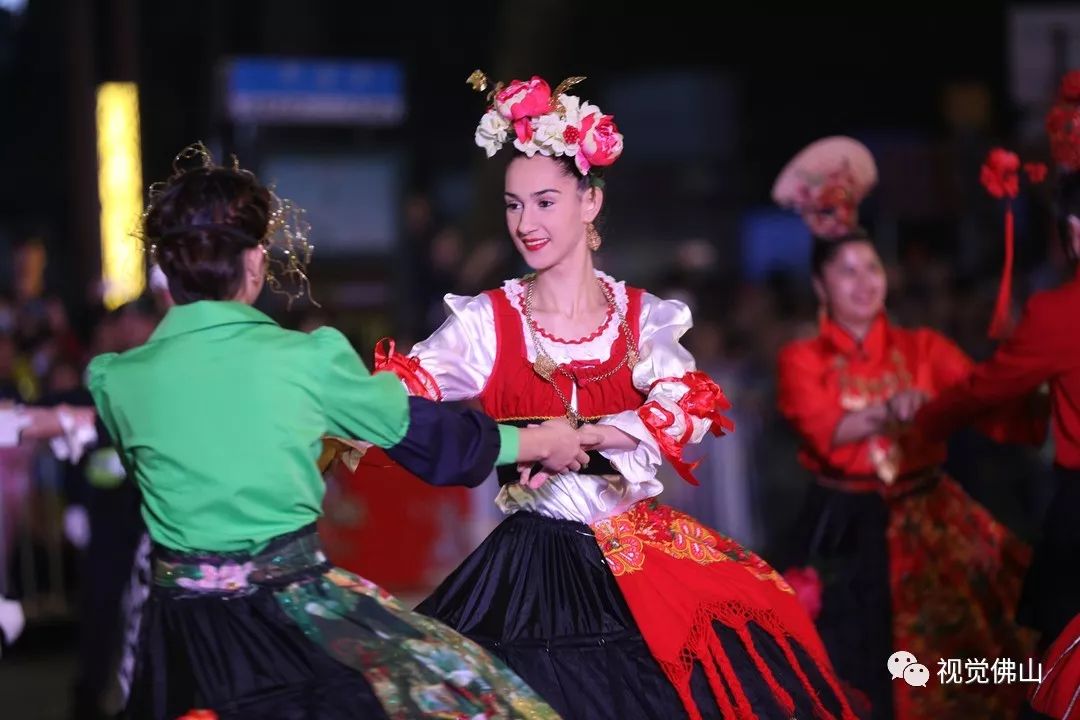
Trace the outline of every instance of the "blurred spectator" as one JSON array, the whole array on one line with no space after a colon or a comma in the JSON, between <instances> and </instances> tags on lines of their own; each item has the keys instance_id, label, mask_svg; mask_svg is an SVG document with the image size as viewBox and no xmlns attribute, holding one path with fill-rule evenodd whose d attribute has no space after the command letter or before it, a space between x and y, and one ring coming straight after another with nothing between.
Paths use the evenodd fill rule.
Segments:
<instances>
[{"instance_id":1,"label":"blurred spectator","mask_svg":"<svg viewBox=\"0 0 1080 720\"><path fill-rule=\"evenodd\" d=\"M67 494L69 505L62 520L68 541L83 551L79 604L80 628L79 651L74 691L73 718L92 719L111 717L121 709L124 696L121 678L126 634L139 608L130 604L132 578L137 577L136 554L145 531L139 511L139 490L128 476L108 438L99 436L96 446L89 448L83 459L67 473ZM147 342L160 319L157 298L146 295L122 306L102 320L94 335L93 352L123 352ZM55 394L46 399L48 403L92 404L91 398L70 365L55 365L50 384Z\"/></svg>"}]
</instances>

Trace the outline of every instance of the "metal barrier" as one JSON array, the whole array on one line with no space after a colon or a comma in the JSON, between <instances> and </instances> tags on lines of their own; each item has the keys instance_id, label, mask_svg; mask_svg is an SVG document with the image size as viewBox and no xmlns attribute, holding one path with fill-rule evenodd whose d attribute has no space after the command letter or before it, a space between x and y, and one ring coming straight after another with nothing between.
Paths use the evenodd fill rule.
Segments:
<instances>
[{"instance_id":1,"label":"metal barrier","mask_svg":"<svg viewBox=\"0 0 1080 720\"><path fill-rule=\"evenodd\" d=\"M72 588L70 584L72 555L65 551L64 522L64 475L67 467L54 457L46 443L21 447L0 449L0 596L10 597L15 596L21 601L28 621L67 619L73 618Z\"/></svg>"}]
</instances>

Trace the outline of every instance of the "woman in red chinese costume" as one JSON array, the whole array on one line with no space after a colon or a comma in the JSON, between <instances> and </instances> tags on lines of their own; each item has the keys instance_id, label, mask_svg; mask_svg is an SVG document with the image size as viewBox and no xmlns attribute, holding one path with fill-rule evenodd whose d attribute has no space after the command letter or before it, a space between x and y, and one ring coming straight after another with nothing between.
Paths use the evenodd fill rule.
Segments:
<instances>
[{"instance_id":1,"label":"woman in red chinese costume","mask_svg":"<svg viewBox=\"0 0 1080 720\"><path fill-rule=\"evenodd\" d=\"M733 428L721 414L728 406L719 387L697 368L679 339L693 324L686 304L648 294L595 269L592 258L602 242L594 224L605 197L599 173L618 159L624 144L610 115L566 91L583 77L567 81L554 90L537 77L495 87L474 139L491 157L507 142L513 146L505 174L505 215L511 242L534 272L473 297L447 296L448 320L407 357L381 352L376 366L396 371L414 393L450 401L476 398L487 413L503 422L530 424L553 418L592 424L604 440L591 448L588 466L544 479L526 468L501 476L497 505L508 517L417 609L447 623L501 657L567 719L587 720L653 718L852 718L812 622L785 581L762 560L711 529L654 499L664 488L655 474L665 460L693 484L692 467L681 459L684 446ZM477 72L471 79L477 90L486 89L487 79Z\"/></svg>"},{"instance_id":2,"label":"woman in red chinese costume","mask_svg":"<svg viewBox=\"0 0 1080 720\"><path fill-rule=\"evenodd\" d=\"M832 137L811 144L788 164L773 187L774 200L801 213L813 235L812 280L821 308L819 334L784 346L779 357L778 407L804 441L799 459L814 476L796 541L795 566L785 574L815 614L818 628L839 676L866 696L874 718L1013 718L1021 703L1025 685L994 683L990 665L999 659L1016 663L1030 657L1031 639L1011 620L1031 551L940 470L947 453L944 442L927 442L904 428L925 399L964 379L973 364L954 343L930 329L904 329L891 324L885 313L886 275L871 238L857 224L858 205L877 180L876 166L868 149L850 138ZM1014 406L982 419L980 429L999 441L1038 441L1046 428ZM942 659L987 660L986 685L939 675ZM912 659L930 671L925 687L910 683L903 672Z\"/></svg>"}]
</instances>

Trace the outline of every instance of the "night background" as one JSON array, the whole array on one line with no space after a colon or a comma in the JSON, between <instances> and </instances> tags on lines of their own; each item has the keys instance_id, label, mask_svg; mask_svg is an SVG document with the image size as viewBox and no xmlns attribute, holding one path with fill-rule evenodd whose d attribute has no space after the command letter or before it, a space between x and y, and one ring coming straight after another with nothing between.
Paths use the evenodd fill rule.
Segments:
<instances>
[{"instance_id":1,"label":"night background","mask_svg":"<svg viewBox=\"0 0 1080 720\"><path fill-rule=\"evenodd\" d=\"M733 400L738 433L706 445L703 487L690 488L671 475L664 497L765 555L783 538L808 478L795 461L797 441L775 412L775 354L781 344L812 329L817 308L809 287L809 235L797 217L773 206L769 191L779 170L804 145L826 135L851 135L866 144L877 159L880 181L861 211L889 268L889 316L902 326L934 326L979 359L994 347L985 337L1003 257L1003 207L978 184L979 168L990 148L1004 145L1032 162L1049 160L1042 120L1063 72L1080 64L1080 4L979 3L972 12L937 17L928 11L797 15L735 14L718 5L667 1L628 11L626 2L561 0L448 3L285 1L8 0L0 3L0 317L0 388L5 399L31 401L79 389L85 363L99 351L138 345L158 319L152 291L106 302L103 282L97 91L102 82L136 83L141 187L167 177L175 153L200 139L225 163L229 153L307 209L316 251L310 274L317 307L266 293L259 305L288 327L308 329L327 323L343 329L368 363L376 339L392 335L404 349L440 324L444 293L476 293L522 271L502 223L501 161L487 161L472 139L485 102L464 80L477 67L497 81L540 75L554 87L564 76L588 76L574 91L613 115L627 141L624 155L608 175L599 266L622 280L690 303L697 323L685 342ZM82 498L85 469L0 450L0 589L27 597L28 630L0 666L0 717L74 718L80 591L90 573L62 518ZM350 498L331 487L328 514L344 538L381 543L376 558L354 550L359 571L407 597L421 597L498 521L491 485L467 493L413 488ZM1022 535L1029 538L1043 511L1050 447L1037 451L996 446L964 432L955 438L949 460L964 487ZM1017 299L1061 281L1065 267L1051 228L1050 188L1039 186L1017 200ZM378 79L378 96L342 90L339 106L311 109L303 121L284 80L279 103L243 108L244 68L254 61L274 73ZM404 519L426 529L417 533L375 517L397 517L420 498L428 510Z\"/></svg>"}]
</instances>

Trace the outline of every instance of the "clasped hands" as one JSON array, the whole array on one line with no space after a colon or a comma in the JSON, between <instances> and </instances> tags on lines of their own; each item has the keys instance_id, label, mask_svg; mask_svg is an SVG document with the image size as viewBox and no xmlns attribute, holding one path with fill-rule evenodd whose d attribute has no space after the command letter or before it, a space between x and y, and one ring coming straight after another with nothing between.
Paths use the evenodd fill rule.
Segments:
<instances>
[{"instance_id":1,"label":"clasped hands","mask_svg":"<svg viewBox=\"0 0 1080 720\"><path fill-rule=\"evenodd\" d=\"M601 447L604 437L598 426L586 423L576 428L565 418L555 418L538 425L534 424L528 427L539 429L545 433L547 440L545 458L535 463L518 463L519 483L534 490L540 487L552 476L565 472L576 472L589 463L588 451Z\"/></svg>"},{"instance_id":2,"label":"clasped hands","mask_svg":"<svg viewBox=\"0 0 1080 720\"><path fill-rule=\"evenodd\" d=\"M910 388L896 393L880 406L882 414L880 420L883 431L890 431L897 432L902 430L913 422L919 410L929 399L929 395L923 391L915 388Z\"/></svg>"}]
</instances>

